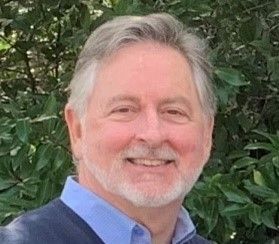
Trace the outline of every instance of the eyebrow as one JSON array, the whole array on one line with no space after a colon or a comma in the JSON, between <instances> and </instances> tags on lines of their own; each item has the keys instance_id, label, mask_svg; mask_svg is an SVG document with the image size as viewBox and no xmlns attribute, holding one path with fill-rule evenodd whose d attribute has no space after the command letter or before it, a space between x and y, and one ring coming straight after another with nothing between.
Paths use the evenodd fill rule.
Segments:
<instances>
[{"instance_id":1,"label":"eyebrow","mask_svg":"<svg viewBox=\"0 0 279 244\"><path fill-rule=\"evenodd\" d=\"M109 99L106 106L108 107L114 104L115 103L120 102L127 101L135 103L139 103L140 101L140 99L136 97L129 95L118 95L116 96L115 96Z\"/></svg>"},{"instance_id":2,"label":"eyebrow","mask_svg":"<svg viewBox=\"0 0 279 244\"><path fill-rule=\"evenodd\" d=\"M161 101L160 106L175 104L180 104L186 107L190 113L191 115L193 112L193 108L191 102L186 97L182 96L178 96L176 97L170 98L166 98Z\"/></svg>"},{"instance_id":3,"label":"eyebrow","mask_svg":"<svg viewBox=\"0 0 279 244\"><path fill-rule=\"evenodd\" d=\"M182 96L178 96L176 97L170 98L166 98L161 101L160 104L163 105L168 104L179 103L184 105L191 109L191 107L192 107L190 102L186 97Z\"/></svg>"},{"instance_id":4,"label":"eyebrow","mask_svg":"<svg viewBox=\"0 0 279 244\"><path fill-rule=\"evenodd\" d=\"M170 98L165 98L158 104L163 105L177 103L178 103L182 104L186 106L190 109L192 107L190 102L186 97L182 96L178 96ZM129 95L118 95L109 99L106 106L110 106L115 103L120 102L126 101L136 103L140 103L140 99L136 97Z\"/></svg>"}]
</instances>

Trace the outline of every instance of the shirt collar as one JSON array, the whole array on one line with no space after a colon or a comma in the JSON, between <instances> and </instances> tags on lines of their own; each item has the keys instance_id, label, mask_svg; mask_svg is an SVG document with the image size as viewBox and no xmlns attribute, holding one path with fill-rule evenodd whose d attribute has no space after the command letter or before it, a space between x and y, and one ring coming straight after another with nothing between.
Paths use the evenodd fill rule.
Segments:
<instances>
[{"instance_id":1,"label":"shirt collar","mask_svg":"<svg viewBox=\"0 0 279 244\"><path fill-rule=\"evenodd\" d=\"M174 235L172 240L172 244L184 243L192 238L196 233L196 229L190 217L188 211L184 208L182 206L178 216Z\"/></svg>"},{"instance_id":2,"label":"shirt collar","mask_svg":"<svg viewBox=\"0 0 279 244\"><path fill-rule=\"evenodd\" d=\"M61 195L61 200L89 225L102 240L106 243L121 243L125 244L142 243L151 243L151 237L149 231L143 226L134 221L118 209L113 206L103 199L87 189L74 180L75 177L69 176L66 181L64 188ZM182 207L179 214L176 225L174 236L171 244L176 244L191 239L196 232L195 227L192 222L187 211ZM141 239L141 243L137 241Z\"/></svg>"}]
</instances>

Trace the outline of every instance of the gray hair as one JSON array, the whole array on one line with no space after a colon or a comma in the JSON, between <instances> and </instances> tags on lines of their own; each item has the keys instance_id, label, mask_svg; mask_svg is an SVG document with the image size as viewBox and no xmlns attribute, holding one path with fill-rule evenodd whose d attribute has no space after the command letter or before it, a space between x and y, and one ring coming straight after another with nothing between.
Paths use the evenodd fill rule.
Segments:
<instances>
[{"instance_id":1,"label":"gray hair","mask_svg":"<svg viewBox=\"0 0 279 244\"><path fill-rule=\"evenodd\" d=\"M74 74L69 87L70 91L69 103L81 118L86 108L87 99L93 88L98 66L104 58L109 56L122 47L129 44L147 41L152 41L169 46L179 51L187 60L192 69L194 82L196 87L201 105L205 114L210 117L214 117L216 110L216 99L213 91L213 87L211 79L211 68L206 56L206 46L203 40L202 40L185 28L182 23L170 15L165 13L153 14L143 16L125 16L117 17L112 20L107 22L96 29L90 36L86 42L84 47L79 56L75 69Z\"/></svg>"}]
</instances>

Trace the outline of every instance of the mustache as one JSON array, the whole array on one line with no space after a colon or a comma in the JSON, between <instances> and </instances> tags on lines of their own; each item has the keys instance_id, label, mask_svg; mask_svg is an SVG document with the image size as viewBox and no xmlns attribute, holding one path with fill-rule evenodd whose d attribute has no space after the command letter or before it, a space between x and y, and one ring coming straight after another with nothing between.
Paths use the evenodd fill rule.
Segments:
<instances>
[{"instance_id":1,"label":"mustache","mask_svg":"<svg viewBox=\"0 0 279 244\"><path fill-rule=\"evenodd\" d=\"M162 160L175 161L179 158L177 154L173 149L168 146L163 146L155 148L147 145L134 145L124 150L121 154L122 158L141 158L158 159Z\"/></svg>"}]
</instances>

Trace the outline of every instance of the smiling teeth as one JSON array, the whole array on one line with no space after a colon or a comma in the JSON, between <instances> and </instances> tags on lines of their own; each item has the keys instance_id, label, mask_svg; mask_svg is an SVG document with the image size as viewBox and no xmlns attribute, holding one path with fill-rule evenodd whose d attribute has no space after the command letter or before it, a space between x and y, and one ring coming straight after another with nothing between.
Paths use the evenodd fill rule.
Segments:
<instances>
[{"instance_id":1,"label":"smiling teeth","mask_svg":"<svg viewBox=\"0 0 279 244\"><path fill-rule=\"evenodd\" d=\"M132 162L138 165L151 166L157 166L166 164L167 161L165 160L149 159L131 159Z\"/></svg>"}]
</instances>

